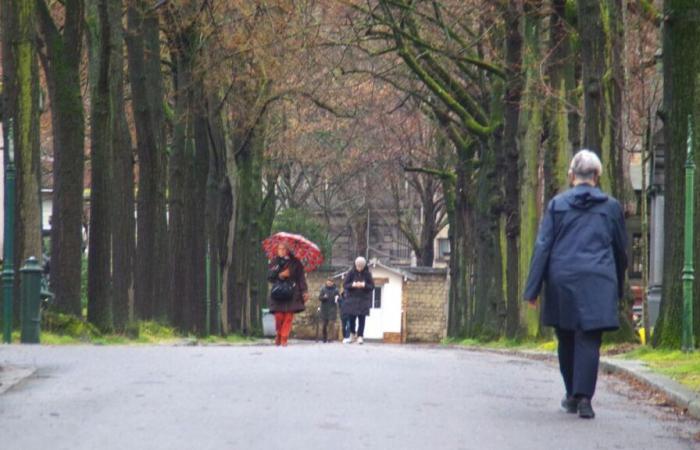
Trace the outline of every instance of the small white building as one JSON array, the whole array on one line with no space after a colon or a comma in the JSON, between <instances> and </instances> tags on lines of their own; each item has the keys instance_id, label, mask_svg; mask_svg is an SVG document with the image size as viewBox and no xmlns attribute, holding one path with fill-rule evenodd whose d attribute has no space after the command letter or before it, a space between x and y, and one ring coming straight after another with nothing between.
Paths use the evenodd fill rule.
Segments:
<instances>
[{"instance_id":1,"label":"small white building","mask_svg":"<svg viewBox=\"0 0 700 450\"><path fill-rule=\"evenodd\" d=\"M404 307L404 289L406 281L416 279L415 275L401 269L386 266L374 258L368 265L372 273L375 285L370 313L366 320L365 337L369 339L388 340L401 340L405 312Z\"/></svg>"},{"instance_id":2,"label":"small white building","mask_svg":"<svg viewBox=\"0 0 700 450\"><path fill-rule=\"evenodd\" d=\"M369 315L366 320L364 336L366 339L401 342L404 328L405 314L404 290L407 280L416 280L416 276L407 271L385 265L375 259L371 259L367 264L372 273L375 286ZM343 279L346 272L335 275Z\"/></svg>"}]
</instances>

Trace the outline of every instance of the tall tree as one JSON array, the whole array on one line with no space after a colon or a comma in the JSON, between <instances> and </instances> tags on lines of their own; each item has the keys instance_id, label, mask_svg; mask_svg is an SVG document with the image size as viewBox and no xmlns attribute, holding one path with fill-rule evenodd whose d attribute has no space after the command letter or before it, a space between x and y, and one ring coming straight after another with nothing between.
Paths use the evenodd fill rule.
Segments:
<instances>
[{"instance_id":1,"label":"tall tree","mask_svg":"<svg viewBox=\"0 0 700 450\"><path fill-rule=\"evenodd\" d=\"M165 142L164 97L161 69L161 55L158 12L150 9L148 3L142 0L127 0L127 31L125 35L128 52L129 79L132 97L131 104L133 110L139 173L137 201L137 237L134 286L134 307L136 315L143 319L167 319L171 311L171 297L169 293L169 263L166 209L167 157Z\"/></svg>"},{"instance_id":2,"label":"tall tree","mask_svg":"<svg viewBox=\"0 0 700 450\"><path fill-rule=\"evenodd\" d=\"M91 95L91 132L90 169L91 177L88 258L88 320L101 329L108 331L112 329L112 226L110 190L113 184L112 168L113 164L112 146L113 128L110 113L110 106L115 100L110 93L110 77L112 69L110 53L114 44L111 40L111 24L107 0L91 0L87 6L87 32L89 43Z\"/></svg>"},{"instance_id":3,"label":"tall tree","mask_svg":"<svg viewBox=\"0 0 700 450\"><path fill-rule=\"evenodd\" d=\"M51 102L52 126L54 137L54 186L51 243L51 287L55 295L55 305L58 310L78 316L82 315L80 290L81 280L84 150L84 116L80 77L80 71L84 24L84 0L66 0L62 9L63 25L59 26L45 0L37 0L39 28L44 49L40 57L46 76L49 95Z\"/></svg>"},{"instance_id":4,"label":"tall tree","mask_svg":"<svg viewBox=\"0 0 700 450\"><path fill-rule=\"evenodd\" d=\"M503 133L501 159L506 168L502 171L505 188L504 201L506 248L506 310L505 333L507 338L516 338L520 331L520 308L523 303L520 297L520 259L521 201L521 165L525 159L521 157L521 148L518 138L522 99L525 82L525 74L523 70L523 16L525 12L522 0L509 0L503 7L503 20L505 28L505 55L506 83L503 101L504 105Z\"/></svg>"},{"instance_id":5,"label":"tall tree","mask_svg":"<svg viewBox=\"0 0 700 450\"><path fill-rule=\"evenodd\" d=\"M129 131L124 108L124 81L122 11L122 1L92 0L88 5L87 17L89 45L91 96L91 186L90 231L88 270L88 319L102 329L124 329L133 316L131 305L132 294L135 220L134 215L134 188L133 161Z\"/></svg>"},{"instance_id":6,"label":"tall tree","mask_svg":"<svg viewBox=\"0 0 700 450\"><path fill-rule=\"evenodd\" d=\"M621 4L618 0L578 0L578 27L581 45L582 83L584 102L584 129L583 146L595 152L601 157L604 167L601 183L602 187L624 202L625 196L625 184L622 163L624 151L624 144L622 136L622 89L624 85L624 71L622 67L622 49L624 38ZM620 329L608 339L627 341L637 339L631 323L631 305L629 289L619 305Z\"/></svg>"},{"instance_id":7,"label":"tall tree","mask_svg":"<svg viewBox=\"0 0 700 450\"><path fill-rule=\"evenodd\" d=\"M687 156L688 116L692 116L694 130L700 130L700 88L698 76L700 69L700 47L688 44L700 40L700 23L696 20L700 13L700 4L690 0L665 0L664 5L663 54L663 69L664 81L662 114L665 142L664 165L665 195L664 218L664 257L663 288L660 315L654 330L653 343L657 346L677 348L681 346L683 302L681 273L683 266L684 222L678 219L684 215L684 167ZM698 158L698 147L697 138L694 143L695 157Z\"/></svg>"},{"instance_id":8,"label":"tall tree","mask_svg":"<svg viewBox=\"0 0 700 450\"><path fill-rule=\"evenodd\" d=\"M3 109L2 113L6 143L10 122L14 128L14 143L17 172L16 186L15 249L15 266L18 270L27 257L34 256L41 261L42 255L40 192L39 107L39 90L36 36L36 10L35 1L23 0L21 1L3 1L0 5L2 20ZM17 302L14 309L18 317L20 309ZM15 296L16 301L19 302L19 296Z\"/></svg>"},{"instance_id":9,"label":"tall tree","mask_svg":"<svg viewBox=\"0 0 700 450\"><path fill-rule=\"evenodd\" d=\"M125 109L124 30L122 18L124 14L124 6L122 0L112 0L107 2L107 18L109 22L110 58L109 64L111 71L109 90L110 94L110 111L113 188L111 192L112 234L112 282L113 320L115 329L124 330L129 322L134 321L135 235L135 210L134 153Z\"/></svg>"}]
</instances>

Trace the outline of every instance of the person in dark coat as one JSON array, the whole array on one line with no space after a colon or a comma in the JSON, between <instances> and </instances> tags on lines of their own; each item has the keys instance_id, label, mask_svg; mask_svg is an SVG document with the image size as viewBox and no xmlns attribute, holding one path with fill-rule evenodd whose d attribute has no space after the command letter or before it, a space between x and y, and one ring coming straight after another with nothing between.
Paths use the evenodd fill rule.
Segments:
<instances>
[{"instance_id":1,"label":"person in dark coat","mask_svg":"<svg viewBox=\"0 0 700 450\"><path fill-rule=\"evenodd\" d=\"M618 300L623 295L627 262L627 238L622 207L618 201L602 192L597 186L603 168L597 154L587 150L580 150L571 161L569 176L572 188L556 196L549 202L539 229L524 295L534 306L544 282L543 324L554 327L559 342L558 353L560 368L566 390L566 396L562 401L562 406L567 412L578 413L581 418L592 418L596 416L590 403L595 391L599 362L599 351L603 332L617 329L619 325L618 312Z\"/></svg>"},{"instance_id":2,"label":"person in dark coat","mask_svg":"<svg viewBox=\"0 0 700 450\"><path fill-rule=\"evenodd\" d=\"M332 329L336 328L334 324L338 313L337 303L340 295L339 291L332 278L328 278L325 284L321 289L319 294L320 306L320 312L322 323L323 343L328 342L328 329L330 323Z\"/></svg>"},{"instance_id":3,"label":"person in dark coat","mask_svg":"<svg viewBox=\"0 0 700 450\"><path fill-rule=\"evenodd\" d=\"M270 312L274 314L276 325L276 334L275 345L286 346L291 331L294 314L304 311L305 304L308 300L308 289L303 265L293 254L285 244L281 243L278 247L277 256L269 265L268 279L273 285L287 281L292 283L292 293L290 298L282 300L269 297Z\"/></svg>"},{"instance_id":4,"label":"person in dark coat","mask_svg":"<svg viewBox=\"0 0 700 450\"><path fill-rule=\"evenodd\" d=\"M362 257L357 257L353 267L346 275L344 281L344 285L345 298L342 305L342 312L345 317L346 322L343 328L344 332L344 338L343 343L351 343L357 335L358 344L363 344L363 340L366 317L369 315L374 287L373 277L367 265L366 259Z\"/></svg>"}]
</instances>

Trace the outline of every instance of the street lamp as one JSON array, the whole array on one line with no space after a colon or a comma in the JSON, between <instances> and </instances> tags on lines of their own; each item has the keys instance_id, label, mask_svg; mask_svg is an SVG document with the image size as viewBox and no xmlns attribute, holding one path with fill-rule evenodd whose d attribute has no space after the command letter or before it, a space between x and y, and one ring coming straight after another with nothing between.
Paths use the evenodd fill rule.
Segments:
<instances>
[{"instance_id":1,"label":"street lamp","mask_svg":"<svg viewBox=\"0 0 700 450\"><path fill-rule=\"evenodd\" d=\"M694 349L693 320L693 283L694 277L693 254L694 200L694 181L695 165L693 151L692 119L690 114L688 120L687 157L685 165L685 218L684 241L684 263L682 276L683 284L683 306L682 351L691 353Z\"/></svg>"},{"instance_id":2,"label":"street lamp","mask_svg":"<svg viewBox=\"0 0 700 450\"><path fill-rule=\"evenodd\" d=\"M13 120L11 117L8 122L5 169L4 204L4 244L2 277L3 291L3 311L4 315L3 320L3 342L7 343L11 343L12 336L13 312L14 269L13 265L14 251L14 218L15 196L15 184L16 172L14 162L14 131Z\"/></svg>"}]
</instances>

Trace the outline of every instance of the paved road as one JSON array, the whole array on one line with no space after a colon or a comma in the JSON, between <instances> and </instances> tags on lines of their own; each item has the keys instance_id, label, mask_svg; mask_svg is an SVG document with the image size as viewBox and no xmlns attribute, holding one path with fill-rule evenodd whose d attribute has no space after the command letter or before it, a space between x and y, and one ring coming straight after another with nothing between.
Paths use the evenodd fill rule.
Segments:
<instances>
[{"instance_id":1,"label":"paved road","mask_svg":"<svg viewBox=\"0 0 700 450\"><path fill-rule=\"evenodd\" d=\"M603 377L595 403L598 418L587 422L557 409L561 393L558 371L550 363L469 351L421 347L376 345L356 346L300 344L283 349L266 346L232 347L127 347L69 346L56 347L0 346L0 363L35 365L38 373L21 385L0 396L0 448L24 450L65 449L353 449L540 449L682 449L697 448L690 438L699 429L696 423L630 398L627 386L615 379Z\"/></svg>"}]
</instances>

